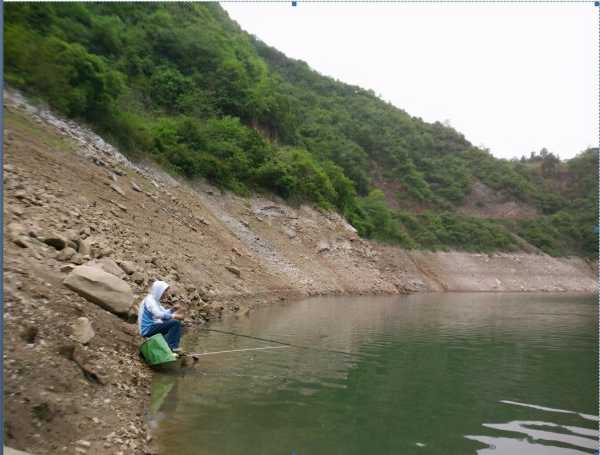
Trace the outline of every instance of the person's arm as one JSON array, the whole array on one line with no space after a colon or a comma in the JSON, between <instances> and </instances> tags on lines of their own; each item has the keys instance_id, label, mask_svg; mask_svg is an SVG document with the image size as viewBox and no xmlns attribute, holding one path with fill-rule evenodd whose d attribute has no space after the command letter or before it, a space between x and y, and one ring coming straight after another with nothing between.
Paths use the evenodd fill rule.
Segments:
<instances>
[{"instance_id":1,"label":"person's arm","mask_svg":"<svg viewBox=\"0 0 600 455\"><path fill-rule=\"evenodd\" d=\"M172 319L172 311L168 310L164 308L157 302L153 299L147 299L146 305L148 309L152 314L155 318L159 319L166 320Z\"/></svg>"}]
</instances>

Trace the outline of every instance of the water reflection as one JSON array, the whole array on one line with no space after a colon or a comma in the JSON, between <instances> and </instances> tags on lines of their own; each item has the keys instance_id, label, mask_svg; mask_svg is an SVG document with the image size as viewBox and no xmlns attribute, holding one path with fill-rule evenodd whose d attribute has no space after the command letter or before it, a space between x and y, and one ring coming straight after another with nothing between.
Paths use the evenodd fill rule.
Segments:
<instances>
[{"instance_id":1,"label":"water reflection","mask_svg":"<svg viewBox=\"0 0 600 455\"><path fill-rule=\"evenodd\" d=\"M495 453L499 454L592 453L596 424L598 363L597 308L593 298L582 296L445 294L387 298L324 298L260 309L250 318L233 319L219 324L215 328L312 347L240 352L202 358L197 368L181 376L156 377L155 436L165 453L192 454L327 454L404 454L437 453L452 454ZM186 348L196 351L216 351L262 347L269 343L216 333L200 332L185 338ZM356 355L339 355L326 350L348 351Z\"/></svg>"}]
</instances>

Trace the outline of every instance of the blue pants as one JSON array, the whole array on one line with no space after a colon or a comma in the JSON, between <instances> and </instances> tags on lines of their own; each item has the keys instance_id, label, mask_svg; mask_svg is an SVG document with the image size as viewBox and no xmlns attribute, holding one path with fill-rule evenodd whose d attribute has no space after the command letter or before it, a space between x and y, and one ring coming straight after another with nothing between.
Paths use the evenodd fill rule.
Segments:
<instances>
[{"instance_id":1,"label":"blue pants","mask_svg":"<svg viewBox=\"0 0 600 455\"><path fill-rule=\"evenodd\" d=\"M158 333L162 333L169 346L172 350L178 348L180 341L182 333L182 326L181 321L174 319L169 320L161 323L153 324L149 329L144 335L144 337L149 337Z\"/></svg>"}]
</instances>

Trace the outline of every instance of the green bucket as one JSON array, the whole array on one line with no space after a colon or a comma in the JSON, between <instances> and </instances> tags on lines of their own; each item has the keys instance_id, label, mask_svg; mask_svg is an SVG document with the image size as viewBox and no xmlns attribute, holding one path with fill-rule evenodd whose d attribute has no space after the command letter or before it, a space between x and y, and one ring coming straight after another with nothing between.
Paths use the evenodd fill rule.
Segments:
<instances>
[{"instance_id":1,"label":"green bucket","mask_svg":"<svg viewBox=\"0 0 600 455\"><path fill-rule=\"evenodd\" d=\"M162 334L156 334L147 339L140 347L140 352L144 360L151 366L155 366L177 361L177 356L172 352Z\"/></svg>"}]
</instances>

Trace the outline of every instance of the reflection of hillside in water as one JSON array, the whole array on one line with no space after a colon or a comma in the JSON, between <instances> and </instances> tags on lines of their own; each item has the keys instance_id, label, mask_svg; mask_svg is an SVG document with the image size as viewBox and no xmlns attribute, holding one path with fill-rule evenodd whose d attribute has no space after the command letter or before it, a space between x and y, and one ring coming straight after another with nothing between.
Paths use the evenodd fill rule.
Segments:
<instances>
[{"instance_id":1,"label":"reflection of hillside in water","mask_svg":"<svg viewBox=\"0 0 600 455\"><path fill-rule=\"evenodd\" d=\"M161 445L203 454L199 447L210 448L206 453L280 453L282 441L292 441L309 453L406 453L425 447L445 453L474 453L477 447L490 446L490 438L497 438L498 447L518 439L506 431L518 430L538 435L578 428L585 433L586 426L567 420L536 417L532 412L498 402L505 399L573 409L583 412L595 412L597 401L590 403L587 391L594 389L597 361L588 362L593 350L597 356L597 310L592 297L578 296L467 294L420 295L404 297L318 298L292 304L265 307L248 318L231 319L210 327L311 347L316 350L291 348L203 357L197 368L177 378L161 412L169 417L159 422ZM266 346L271 343L211 332L201 331L186 336L186 348L193 351L216 351ZM235 438L234 446L222 444L211 436ZM346 351L357 355L336 354L319 350ZM263 449L248 450L259 439ZM536 453L530 443L522 453ZM194 443L184 443L174 436L189 438ZM463 436L478 434L484 424L482 436ZM542 422L548 424L543 428L534 426Z\"/></svg>"},{"instance_id":2,"label":"reflection of hillside in water","mask_svg":"<svg viewBox=\"0 0 600 455\"><path fill-rule=\"evenodd\" d=\"M563 349L564 335L580 332L594 324L598 316L590 317L590 306L581 304L590 300L588 296L527 295L525 304L523 294L435 294L420 294L404 297L389 297L316 298L291 304L275 305L261 309L250 317L233 318L211 326L218 329L309 347L314 349L287 348L281 350L228 354L202 358L199 369L178 380L194 382L198 374L211 383L211 392L230 385L222 378L229 377L245 378L236 393L255 394L293 387L305 394L313 394L319 386L344 387L350 368L363 364L368 368L377 368L381 363L381 357L387 346L393 346L396 356L411 358L415 351L426 346L436 346L436 352L444 354L434 370L444 370L453 357L479 350L483 344L501 344L506 355L506 345L513 344L506 357L498 357L497 362L509 362L511 370L527 370L526 353L534 346L550 349ZM223 334L200 331L196 334L187 334L186 346L190 351L207 352L268 346L274 344ZM570 349L589 346L589 337L576 338L570 335ZM357 355L345 355L327 352L323 350L343 351ZM483 373L474 365L473 377ZM560 310L553 310L553 301L560 303ZM527 340L527 349L520 347ZM494 348L485 355L494 355Z\"/></svg>"}]
</instances>

